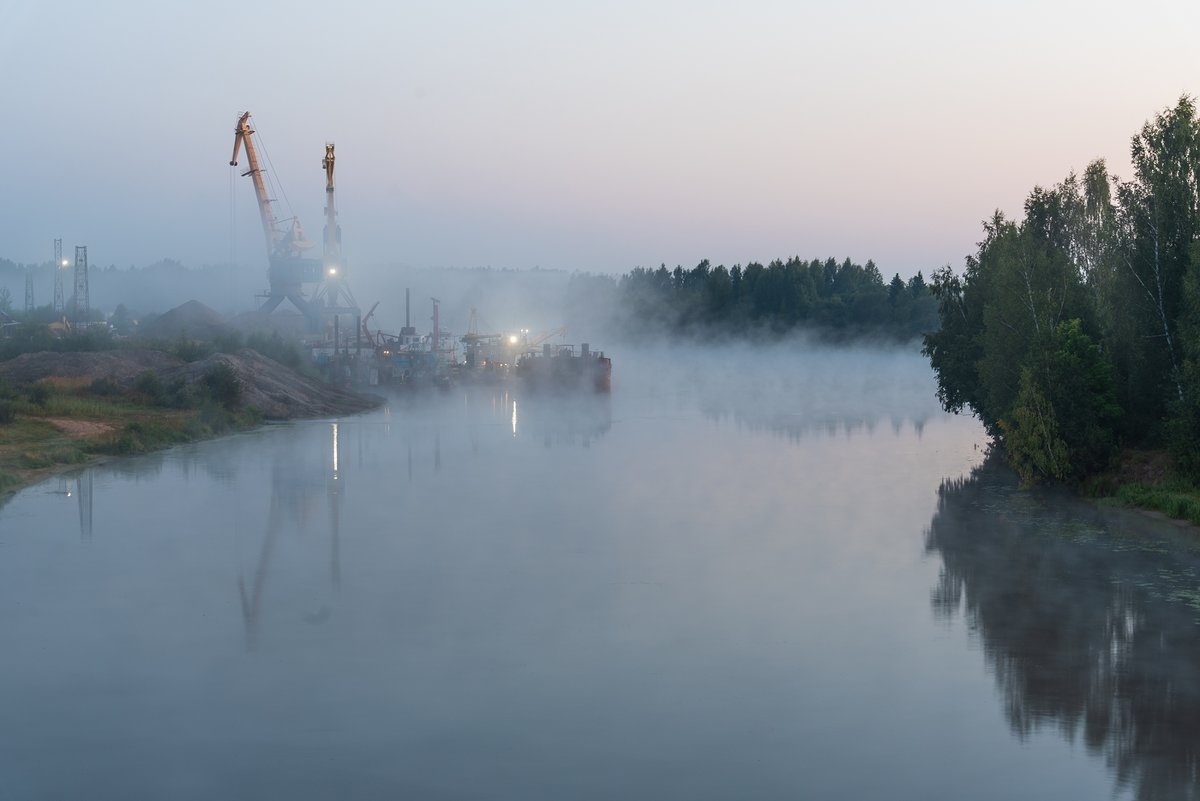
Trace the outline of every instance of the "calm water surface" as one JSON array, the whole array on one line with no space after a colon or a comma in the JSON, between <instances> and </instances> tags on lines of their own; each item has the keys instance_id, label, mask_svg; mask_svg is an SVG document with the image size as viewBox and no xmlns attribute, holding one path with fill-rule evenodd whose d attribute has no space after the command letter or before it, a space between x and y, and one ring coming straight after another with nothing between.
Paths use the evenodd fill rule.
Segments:
<instances>
[{"instance_id":1,"label":"calm water surface","mask_svg":"<svg viewBox=\"0 0 1200 801\"><path fill-rule=\"evenodd\" d=\"M543 399L496 387L393 400L367 416L280 426L90 469L24 490L0 509L0 797L7 799L417 798L424 799L1022 799L1196 797L1200 730L1199 559L1193 534L1137 515L1104 511L1059 495L1018 491L1010 474L985 457L979 424L938 411L930 372L916 353L718 349L617 355L612 398Z\"/></svg>"}]
</instances>

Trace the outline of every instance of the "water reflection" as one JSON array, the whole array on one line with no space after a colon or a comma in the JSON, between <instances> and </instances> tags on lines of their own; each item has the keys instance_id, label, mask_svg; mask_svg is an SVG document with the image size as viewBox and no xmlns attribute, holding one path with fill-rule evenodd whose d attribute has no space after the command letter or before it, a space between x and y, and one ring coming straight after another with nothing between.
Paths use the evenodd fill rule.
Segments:
<instances>
[{"instance_id":1,"label":"water reflection","mask_svg":"<svg viewBox=\"0 0 1200 801\"><path fill-rule=\"evenodd\" d=\"M527 436L541 441L544 447L549 448L558 445L577 445L586 448L606 434L612 427L611 397L604 395L581 395L564 400L560 398L532 396L520 400L520 417L517 412L518 402L513 400L512 433L514 437Z\"/></svg>"},{"instance_id":2,"label":"water reflection","mask_svg":"<svg viewBox=\"0 0 1200 801\"><path fill-rule=\"evenodd\" d=\"M336 421L331 424L332 448L332 472L327 483L328 492L331 534L330 573L331 583L335 590L340 588L341 578L340 545L341 495L343 482L339 482L339 460L340 452L338 435L339 425ZM361 467L361 436L359 442L359 463Z\"/></svg>"},{"instance_id":3,"label":"water reflection","mask_svg":"<svg viewBox=\"0 0 1200 801\"><path fill-rule=\"evenodd\" d=\"M1119 788L1129 788L1143 801L1196 798L1200 793L1200 617L1199 562L1195 540L1137 514L1101 510L1061 497L1018 492L1013 477L992 457L967 479L943 483L927 536L927 550L940 556L944 564L932 597L933 610L940 618L962 613L981 646L1002 697L1007 720L1018 738L1044 727L1056 728L1070 741L1081 738L1089 751L1104 756Z\"/></svg>"},{"instance_id":4,"label":"water reflection","mask_svg":"<svg viewBox=\"0 0 1200 801\"><path fill-rule=\"evenodd\" d=\"M338 422L329 423L329 440L319 463L305 458L306 452L295 447L307 445L306 438L294 437L288 440L294 446L274 448L267 518L251 578L247 580L244 572L239 571L237 585L247 650L256 650L260 641L266 594L272 565L283 534L296 541L315 517L313 510L317 499L324 493L329 516L329 586L336 592L341 585L341 498L345 488L345 473L341 466L341 448ZM333 610L328 601L301 615L305 622L316 625L325 622Z\"/></svg>"},{"instance_id":5,"label":"water reflection","mask_svg":"<svg viewBox=\"0 0 1200 801\"><path fill-rule=\"evenodd\" d=\"M81 539L85 541L92 539L93 527L93 470L85 470L76 477L75 484L75 492L78 507Z\"/></svg>"},{"instance_id":6,"label":"water reflection","mask_svg":"<svg viewBox=\"0 0 1200 801\"><path fill-rule=\"evenodd\" d=\"M479 456L483 441L479 430L492 426L502 427L512 439L530 439L548 448L558 445L576 445L586 448L609 431L612 425L612 398L604 394L544 394L523 392L516 389L470 386L435 395L393 395L386 413L407 420L431 421L434 426L434 470L442 468L441 429L466 426L471 453ZM409 478L412 473L410 448Z\"/></svg>"},{"instance_id":7,"label":"water reflection","mask_svg":"<svg viewBox=\"0 0 1200 801\"><path fill-rule=\"evenodd\" d=\"M857 414L852 411L824 410L814 414L811 410L778 408L763 408L760 403L741 407L716 399L708 399L700 404L700 409L705 418L716 423L731 421L739 428L753 432L765 432L798 444L807 437L820 436L833 437L841 435L849 437L861 434L872 434L882 420L888 420L894 435L899 436L907 425L920 437L930 417L924 414L911 417Z\"/></svg>"},{"instance_id":8,"label":"water reflection","mask_svg":"<svg viewBox=\"0 0 1200 801\"><path fill-rule=\"evenodd\" d=\"M906 424L920 436L927 422L941 417L930 372L916 347L894 349L817 347L801 341L772 346L731 345L709 348L682 348L655 354L631 354L630 364L621 370L635 374L626 384L642 392L673 399L681 409L695 401L704 417L715 423L731 422L740 429L769 433L796 443L810 437L871 435L879 425L890 423L898 435Z\"/></svg>"}]
</instances>

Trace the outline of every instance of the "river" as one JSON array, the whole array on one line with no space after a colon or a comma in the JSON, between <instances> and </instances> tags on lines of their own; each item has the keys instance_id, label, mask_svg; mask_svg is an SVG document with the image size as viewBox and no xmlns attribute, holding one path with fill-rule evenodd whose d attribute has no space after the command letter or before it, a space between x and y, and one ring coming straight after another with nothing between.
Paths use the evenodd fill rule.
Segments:
<instances>
[{"instance_id":1,"label":"river","mask_svg":"<svg viewBox=\"0 0 1200 801\"><path fill-rule=\"evenodd\" d=\"M1192 532L1136 513L1106 510L1053 491L1024 492L988 452L980 424L939 410L930 369L915 351L794 347L666 349L615 355L611 397L524 397L519 388L481 387L390 399L385 408L356 417L288 424L94 467L22 490L0 509L0 796L6 799L379 799L932 799L1195 798L1200 750L1200 553Z\"/></svg>"}]
</instances>

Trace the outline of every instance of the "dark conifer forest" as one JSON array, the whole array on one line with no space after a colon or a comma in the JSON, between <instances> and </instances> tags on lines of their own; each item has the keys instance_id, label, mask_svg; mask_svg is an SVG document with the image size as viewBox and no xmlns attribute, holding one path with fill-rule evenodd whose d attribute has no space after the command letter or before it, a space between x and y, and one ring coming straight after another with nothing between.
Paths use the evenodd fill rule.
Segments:
<instances>
[{"instance_id":1,"label":"dark conifer forest","mask_svg":"<svg viewBox=\"0 0 1200 801\"><path fill-rule=\"evenodd\" d=\"M706 340L725 337L772 337L800 330L826 340L868 338L901 341L915 341L938 325L936 302L921 272L906 281L897 274L888 282L871 260L859 265L848 259L805 260L795 257L784 261L713 267L707 259L689 270L677 265L672 271L664 265L654 269L639 267L618 278L580 273L573 276L568 292L572 309L591 308L610 310L620 331L635 336L693 337Z\"/></svg>"}]
</instances>

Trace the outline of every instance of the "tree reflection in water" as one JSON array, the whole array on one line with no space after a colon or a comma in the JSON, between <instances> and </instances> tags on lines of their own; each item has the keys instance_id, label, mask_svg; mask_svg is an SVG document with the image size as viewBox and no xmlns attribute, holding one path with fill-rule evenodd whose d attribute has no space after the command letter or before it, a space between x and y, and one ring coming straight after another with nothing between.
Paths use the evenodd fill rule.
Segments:
<instances>
[{"instance_id":1,"label":"tree reflection in water","mask_svg":"<svg viewBox=\"0 0 1200 801\"><path fill-rule=\"evenodd\" d=\"M1080 736L1090 752L1103 755L1119 788L1129 788L1143 801L1189 799L1200 797L1200 595L1197 591L1200 562L1195 534L1135 513L1100 509L1061 494L1019 492L1014 476L993 455L968 478L942 483L938 506L927 533L927 552L940 554L944 566L931 598L935 616L951 616L961 612L981 647L1003 698L1007 720L1021 739L1042 727L1055 727L1071 742Z\"/></svg>"}]
</instances>

